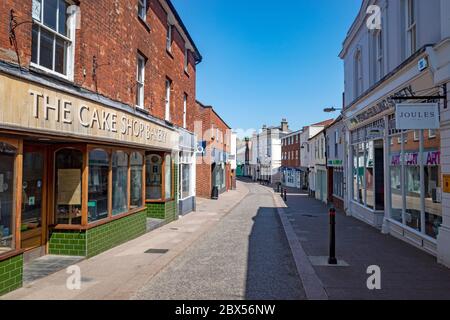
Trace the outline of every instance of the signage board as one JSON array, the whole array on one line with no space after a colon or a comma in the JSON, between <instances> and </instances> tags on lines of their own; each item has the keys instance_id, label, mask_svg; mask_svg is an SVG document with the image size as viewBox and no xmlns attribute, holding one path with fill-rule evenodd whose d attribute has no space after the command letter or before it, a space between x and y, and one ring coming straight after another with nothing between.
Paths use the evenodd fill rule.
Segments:
<instances>
[{"instance_id":1,"label":"signage board","mask_svg":"<svg viewBox=\"0 0 450 320\"><path fill-rule=\"evenodd\" d=\"M443 178L443 192L448 194L449 192L450 194L450 175L444 175Z\"/></svg>"},{"instance_id":2,"label":"signage board","mask_svg":"<svg viewBox=\"0 0 450 320\"><path fill-rule=\"evenodd\" d=\"M396 130L409 130L432 129L439 129L440 125L439 118L439 103L404 103L396 105Z\"/></svg>"},{"instance_id":3,"label":"signage board","mask_svg":"<svg viewBox=\"0 0 450 320\"><path fill-rule=\"evenodd\" d=\"M178 147L179 141L179 135L176 131L160 125L141 116L132 110L127 111L107 106L100 103L34 83L17 79L0 74L0 128L13 129L30 132L56 135L65 137L72 136L78 138L88 138L103 141L107 141L138 145L144 147L157 147L165 149L170 149Z\"/></svg>"}]
</instances>

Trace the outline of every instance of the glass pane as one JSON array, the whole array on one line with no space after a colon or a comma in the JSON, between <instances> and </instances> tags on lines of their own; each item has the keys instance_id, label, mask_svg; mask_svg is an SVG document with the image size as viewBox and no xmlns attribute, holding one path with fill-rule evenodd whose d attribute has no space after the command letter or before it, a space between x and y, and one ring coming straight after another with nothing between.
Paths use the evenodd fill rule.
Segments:
<instances>
[{"instance_id":1,"label":"glass pane","mask_svg":"<svg viewBox=\"0 0 450 320\"><path fill-rule=\"evenodd\" d=\"M54 35L47 31L41 28L40 49L40 59L39 63L40 65L49 69L53 70L53 51Z\"/></svg>"},{"instance_id":2,"label":"glass pane","mask_svg":"<svg viewBox=\"0 0 450 320\"><path fill-rule=\"evenodd\" d=\"M375 163L374 156L374 142L370 141L369 143L365 143L366 161L365 175L366 185L366 204L368 208L374 209L375 203L375 199L374 186L375 182L374 177L374 167Z\"/></svg>"},{"instance_id":3,"label":"glass pane","mask_svg":"<svg viewBox=\"0 0 450 320\"><path fill-rule=\"evenodd\" d=\"M55 166L56 170L55 175L55 183L56 219L56 224L81 224L81 214L82 194L81 190L82 182L83 154L81 151L73 149L64 149L57 152L55 158Z\"/></svg>"},{"instance_id":4,"label":"glass pane","mask_svg":"<svg viewBox=\"0 0 450 320\"><path fill-rule=\"evenodd\" d=\"M115 215L123 213L127 211L128 207L128 193L127 189L128 175L128 156L125 152L118 151L113 154L112 163L112 179L113 183L112 214Z\"/></svg>"},{"instance_id":5,"label":"glass pane","mask_svg":"<svg viewBox=\"0 0 450 320\"><path fill-rule=\"evenodd\" d=\"M353 200L358 201L359 197L358 196L359 192L358 191L358 156L357 158L358 151L357 146L354 146L353 149Z\"/></svg>"},{"instance_id":6,"label":"glass pane","mask_svg":"<svg viewBox=\"0 0 450 320\"><path fill-rule=\"evenodd\" d=\"M41 244L41 230L43 186L44 166L43 154L39 153L24 152L23 162L22 209L21 239L22 241L22 248L25 249L40 246Z\"/></svg>"},{"instance_id":7,"label":"glass pane","mask_svg":"<svg viewBox=\"0 0 450 320\"><path fill-rule=\"evenodd\" d=\"M401 146L396 142L400 139L400 135L390 137L389 151L390 167L391 199L391 218L401 223L403 222L402 214L403 210L403 199L401 185L402 187L401 172Z\"/></svg>"},{"instance_id":8,"label":"glass pane","mask_svg":"<svg viewBox=\"0 0 450 320\"><path fill-rule=\"evenodd\" d=\"M143 156L139 153L134 152L131 156L130 165L131 163L131 170L130 175L131 173L130 181L131 185L129 186L131 187L130 191L131 195L130 203L132 208L140 207L143 205L142 192L143 184L142 186L143 174Z\"/></svg>"},{"instance_id":9,"label":"glass pane","mask_svg":"<svg viewBox=\"0 0 450 320\"><path fill-rule=\"evenodd\" d=\"M67 43L63 40L60 38L56 37L55 61L55 71L62 74L66 75L67 74L66 69L66 61Z\"/></svg>"},{"instance_id":10,"label":"glass pane","mask_svg":"<svg viewBox=\"0 0 450 320\"><path fill-rule=\"evenodd\" d=\"M88 222L92 222L107 218L108 216L108 187L109 165L109 157L106 151L99 149L89 151L89 163L88 202Z\"/></svg>"},{"instance_id":11,"label":"glass pane","mask_svg":"<svg viewBox=\"0 0 450 320\"><path fill-rule=\"evenodd\" d=\"M68 36L67 20L68 17L67 12L68 4L63 0L59 0L59 5L58 28L59 28L58 32L63 35L66 36Z\"/></svg>"},{"instance_id":12,"label":"glass pane","mask_svg":"<svg viewBox=\"0 0 450 320\"><path fill-rule=\"evenodd\" d=\"M364 204L365 180L364 182L365 172L364 164L366 155L365 152L364 146L363 144L359 144L357 148L358 150L357 156L358 160L358 168L357 172L358 180L358 189L357 200L360 204Z\"/></svg>"},{"instance_id":13,"label":"glass pane","mask_svg":"<svg viewBox=\"0 0 450 320\"><path fill-rule=\"evenodd\" d=\"M421 208L420 185L419 146L419 141L414 141L414 131L410 131L404 134L405 138L404 144L405 156L405 177L406 199L406 224L413 229L420 231L421 229Z\"/></svg>"},{"instance_id":14,"label":"glass pane","mask_svg":"<svg viewBox=\"0 0 450 320\"><path fill-rule=\"evenodd\" d=\"M146 158L146 200L160 200L162 197L162 158L158 155L148 155Z\"/></svg>"},{"instance_id":15,"label":"glass pane","mask_svg":"<svg viewBox=\"0 0 450 320\"><path fill-rule=\"evenodd\" d=\"M39 42L38 44L39 38L39 26L35 24L33 24L32 31L32 56L31 60L32 62L37 64L38 62L38 48Z\"/></svg>"},{"instance_id":16,"label":"glass pane","mask_svg":"<svg viewBox=\"0 0 450 320\"><path fill-rule=\"evenodd\" d=\"M190 196L190 178L191 172L190 174L191 166L190 164L182 164L182 198L185 198Z\"/></svg>"},{"instance_id":17,"label":"glass pane","mask_svg":"<svg viewBox=\"0 0 450 320\"><path fill-rule=\"evenodd\" d=\"M58 1L60 0L45 0L44 3L44 24L54 30L57 31L57 15Z\"/></svg>"},{"instance_id":18,"label":"glass pane","mask_svg":"<svg viewBox=\"0 0 450 320\"><path fill-rule=\"evenodd\" d=\"M172 197L172 164L171 157L170 155L166 155L165 158L165 199L171 199Z\"/></svg>"},{"instance_id":19,"label":"glass pane","mask_svg":"<svg viewBox=\"0 0 450 320\"><path fill-rule=\"evenodd\" d=\"M11 250L14 246L13 237L14 223L13 219L14 215L14 178L15 174L14 169L15 156L16 150L11 146L0 142L0 220L0 254Z\"/></svg>"}]
</instances>

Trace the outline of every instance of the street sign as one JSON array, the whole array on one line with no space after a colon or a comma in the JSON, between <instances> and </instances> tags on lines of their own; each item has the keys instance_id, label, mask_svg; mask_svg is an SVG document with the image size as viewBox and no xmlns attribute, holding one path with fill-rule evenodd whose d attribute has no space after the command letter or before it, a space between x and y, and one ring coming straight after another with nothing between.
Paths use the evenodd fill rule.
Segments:
<instances>
[{"instance_id":1,"label":"street sign","mask_svg":"<svg viewBox=\"0 0 450 320\"><path fill-rule=\"evenodd\" d=\"M440 125L439 120L439 103L402 103L396 105L396 130L409 130L432 129L439 129Z\"/></svg>"}]
</instances>

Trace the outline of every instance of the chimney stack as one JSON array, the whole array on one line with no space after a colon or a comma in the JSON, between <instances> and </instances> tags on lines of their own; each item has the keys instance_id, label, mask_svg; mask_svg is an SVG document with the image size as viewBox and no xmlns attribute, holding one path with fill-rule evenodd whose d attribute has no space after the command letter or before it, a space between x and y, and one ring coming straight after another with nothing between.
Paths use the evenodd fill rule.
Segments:
<instances>
[{"instance_id":1,"label":"chimney stack","mask_svg":"<svg viewBox=\"0 0 450 320\"><path fill-rule=\"evenodd\" d=\"M283 118L281 122L281 131L284 132L288 132L289 128L288 122L287 119Z\"/></svg>"}]
</instances>

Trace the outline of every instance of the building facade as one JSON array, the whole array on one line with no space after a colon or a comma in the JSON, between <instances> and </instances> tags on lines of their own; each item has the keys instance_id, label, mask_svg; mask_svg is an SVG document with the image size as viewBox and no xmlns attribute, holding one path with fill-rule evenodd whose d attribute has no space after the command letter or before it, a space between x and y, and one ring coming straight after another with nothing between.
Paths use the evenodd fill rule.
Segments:
<instances>
[{"instance_id":1,"label":"building facade","mask_svg":"<svg viewBox=\"0 0 450 320\"><path fill-rule=\"evenodd\" d=\"M231 129L211 106L207 106L198 101L197 102L195 122L191 124L197 137L197 142L202 152L197 152L196 167L196 196L204 198L211 198L213 194L213 189L217 188L219 193L225 192L231 189L231 166L229 156L231 152Z\"/></svg>"},{"instance_id":2,"label":"building facade","mask_svg":"<svg viewBox=\"0 0 450 320\"><path fill-rule=\"evenodd\" d=\"M251 140L252 149L251 170L252 179L255 181L261 181L271 183L281 182L281 174L280 170L282 161L281 154L281 140L285 135L290 133L288 123L285 118L281 122L280 126L276 126L268 127L264 125L259 133L254 133Z\"/></svg>"},{"instance_id":3,"label":"building facade","mask_svg":"<svg viewBox=\"0 0 450 320\"><path fill-rule=\"evenodd\" d=\"M326 144L325 127L314 136L309 139L309 144L311 148L310 157L310 176L311 194L318 200L327 203L328 201L328 186L327 171L326 148Z\"/></svg>"},{"instance_id":4,"label":"building facade","mask_svg":"<svg viewBox=\"0 0 450 320\"><path fill-rule=\"evenodd\" d=\"M4 0L0 12L0 84L0 269L0 295L22 285L22 263L33 257L48 254L92 257L108 249L145 233L147 218L160 218L167 222L178 218L178 160L180 153L180 133L195 109L196 64L201 61L201 56L170 0L131 1L99 1L30 0L20 1Z\"/></svg>"},{"instance_id":5,"label":"building facade","mask_svg":"<svg viewBox=\"0 0 450 320\"><path fill-rule=\"evenodd\" d=\"M301 180L302 176L301 174L300 149L300 137L301 131L297 131L284 136L281 141L282 149L282 163L281 167L282 173L282 178L281 180L282 184L286 186L300 189L303 184Z\"/></svg>"},{"instance_id":6,"label":"building facade","mask_svg":"<svg viewBox=\"0 0 450 320\"><path fill-rule=\"evenodd\" d=\"M345 128L342 116L339 116L333 123L326 127L326 142L327 148L326 152L327 158L327 162L328 196L328 201L332 203L337 208L342 210L346 209L344 202L344 196L346 193L346 188L344 170L346 162L345 135Z\"/></svg>"},{"instance_id":7,"label":"building facade","mask_svg":"<svg viewBox=\"0 0 450 320\"><path fill-rule=\"evenodd\" d=\"M440 97L448 96L448 84L450 77L450 3L444 0L413 0L395 1L385 0L381 1L363 1L360 13L347 34L340 57L344 60L345 80L345 106L343 114L347 131L346 140L348 151L347 184L349 188L345 199L348 205L348 213L382 230L438 257L439 261L450 266L449 195L444 183L444 177L449 172L448 165L448 100ZM406 102L418 103L435 102L439 104L440 128L413 130L398 130L395 115L396 104ZM367 7L373 3L381 8L381 27L370 31L365 22ZM417 99L421 96L431 96L439 98Z\"/></svg>"}]
</instances>

